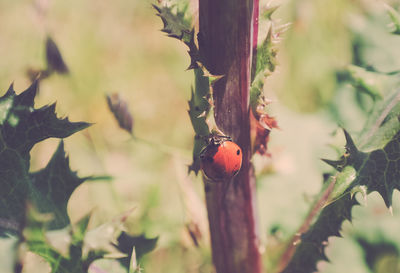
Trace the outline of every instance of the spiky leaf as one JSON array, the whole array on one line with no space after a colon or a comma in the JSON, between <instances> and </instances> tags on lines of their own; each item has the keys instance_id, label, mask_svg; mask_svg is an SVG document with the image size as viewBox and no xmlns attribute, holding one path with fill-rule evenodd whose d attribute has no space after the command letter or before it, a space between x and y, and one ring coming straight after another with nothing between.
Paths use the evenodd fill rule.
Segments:
<instances>
[{"instance_id":1,"label":"spiky leaf","mask_svg":"<svg viewBox=\"0 0 400 273\"><path fill-rule=\"evenodd\" d=\"M389 78L387 75L370 71L358 66L350 65L348 69L350 80L353 86L359 91L369 95L375 100L383 98L383 94L386 86L389 82Z\"/></svg>"},{"instance_id":2,"label":"spiky leaf","mask_svg":"<svg viewBox=\"0 0 400 273\"><path fill-rule=\"evenodd\" d=\"M363 131L365 137L361 140L361 147L367 147L374 150L366 153L359 150L349 134L345 132L347 143L347 153L340 159L345 165L354 167L356 171L356 178L347 190L351 191L353 187L363 186L367 186L367 193L377 191L382 197L387 207L391 207L392 201L393 189L400 189L400 121L398 117L400 116L400 93L396 88L386 99L376 106L376 112L380 114L373 113L370 119L374 121L367 121L366 127Z\"/></svg>"},{"instance_id":3,"label":"spiky leaf","mask_svg":"<svg viewBox=\"0 0 400 273\"><path fill-rule=\"evenodd\" d=\"M378 149L368 153L362 164L358 170L356 179L353 183L352 186L363 185L367 186L367 191L368 193L376 191L381 195L387 207L392 206L392 200L393 190L396 189L400 190L400 131L391 139L383 149Z\"/></svg>"},{"instance_id":4,"label":"spiky leaf","mask_svg":"<svg viewBox=\"0 0 400 273\"><path fill-rule=\"evenodd\" d=\"M153 250L156 246L157 240L158 242L158 237L154 238L146 238L143 234L138 236L132 236L124 232L122 232L118 238L115 246L122 252L128 255L126 258L119 259L122 265L128 269L130 264L130 257L132 256L132 252L134 249L136 253L135 255L138 260L145 254Z\"/></svg>"},{"instance_id":5,"label":"spiky leaf","mask_svg":"<svg viewBox=\"0 0 400 273\"><path fill-rule=\"evenodd\" d=\"M303 236L291 261L283 272L287 273L296 272L300 273L313 272L318 261L326 258L324 252L325 245L329 236L338 236L341 224L345 220L350 218L351 209L356 203L353 198L353 193L365 188L367 193L377 191L382 197L387 207L391 207L393 189L400 189L400 122L398 118L400 114L400 93L396 89L387 99L378 104L376 111L380 113L371 115L374 122L370 121L366 122L368 129L374 133L370 134L364 129L365 138L363 146L371 148L367 141L373 141L376 145L374 150L367 152L360 151L348 132L344 131L346 140L345 153L339 160L324 160L329 164L335 167L338 171L333 182L337 183L330 192L330 197L325 202L329 205L322 210L316 221Z\"/></svg>"},{"instance_id":6,"label":"spiky leaf","mask_svg":"<svg viewBox=\"0 0 400 273\"><path fill-rule=\"evenodd\" d=\"M196 175L200 168L200 163L199 156L202 149L206 144L204 140L201 136L206 136L210 134L210 130L206 121L208 114L210 110L210 104L206 97L210 95L210 89L209 82L208 78L204 76L203 71L198 68L194 69L195 79L195 88L192 92L191 98L189 101L189 108L188 112L196 135L194 139L193 158L193 163L189 167L189 172L194 171Z\"/></svg>"},{"instance_id":7,"label":"spiky leaf","mask_svg":"<svg viewBox=\"0 0 400 273\"><path fill-rule=\"evenodd\" d=\"M45 168L37 172L31 174L32 191L29 194L30 199L41 213L53 213L53 219L48 226L51 229L59 229L65 227L69 222L69 218L67 212L67 203L74 190L88 178L79 178L75 172L71 171L69 164L69 159L65 154L63 141L61 141L55 153Z\"/></svg>"},{"instance_id":8,"label":"spiky leaf","mask_svg":"<svg viewBox=\"0 0 400 273\"><path fill-rule=\"evenodd\" d=\"M252 81L255 77L254 76L259 74L260 72L264 72L266 70L270 72L270 73L274 71L276 67L277 62L276 58L277 54L277 47L274 45L273 40L273 29L271 26L268 31L267 35L262 44L258 46L257 51L257 58L255 74L252 78Z\"/></svg>"},{"instance_id":9,"label":"spiky leaf","mask_svg":"<svg viewBox=\"0 0 400 273\"><path fill-rule=\"evenodd\" d=\"M372 241L362 237L356 237L356 241L360 246L363 252L365 261L371 271L371 272L378 273L384 272L387 273L395 273L400 271L400 255L399 250L395 244L386 240L383 238L379 238L378 240Z\"/></svg>"},{"instance_id":10,"label":"spiky leaf","mask_svg":"<svg viewBox=\"0 0 400 273\"><path fill-rule=\"evenodd\" d=\"M317 262L323 260L328 261L324 251L327 245L329 236L340 236L339 230L340 231L343 221L347 220L351 220L351 210L353 206L358 204L354 197L349 194L346 194L341 198L323 209L315 223L311 226L309 230L302 235L294 254L290 262L282 272L283 273L310 273L315 271Z\"/></svg>"},{"instance_id":11,"label":"spiky leaf","mask_svg":"<svg viewBox=\"0 0 400 273\"><path fill-rule=\"evenodd\" d=\"M191 20L187 16L187 10L188 6L186 4L181 10L176 6L158 6L154 4L152 5L157 12L157 14L161 19L164 25L162 31L166 33L170 37L172 37L182 41L188 46L189 50L188 52L191 59L188 69L198 68L197 62L200 60L198 48L195 42L195 34L194 29L191 25Z\"/></svg>"},{"instance_id":12,"label":"spiky leaf","mask_svg":"<svg viewBox=\"0 0 400 273\"><path fill-rule=\"evenodd\" d=\"M186 35L190 33L191 27L191 22L185 18L185 14L187 9L187 6L184 7L183 10L179 10L177 6L170 6L172 7L164 6L158 6L153 4L154 9L156 9L158 15L161 19L164 25L162 31L168 34L168 36L182 40L185 42L188 41ZM175 12L173 11L175 8Z\"/></svg>"},{"instance_id":13,"label":"spiky leaf","mask_svg":"<svg viewBox=\"0 0 400 273\"><path fill-rule=\"evenodd\" d=\"M49 220L46 216L36 211L33 207L29 207L27 214L27 224L24 233L24 239L30 251L31 251L42 257L51 267L52 273L87 273L89 266L93 261L102 257L103 255L82 257L82 251L83 239L80 235L86 232L88 216L79 221L75 230L79 231L79 234L71 236L76 239L72 241L69 248L69 254L65 255L61 253L50 244L45 234L46 227Z\"/></svg>"},{"instance_id":14,"label":"spiky leaf","mask_svg":"<svg viewBox=\"0 0 400 273\"><path fill-rule=\"evenodd\" d=\"M64 138L89 126L89 123L79 122L73 123L66 119L58 119L54 111L56 105L46 106L36 109L34 107L34 100L38 87L38 83L36 80L29 88L17 96L12 85L4 96L0 97L0 185L2 189L0 193L0 235L7 231L15 232L19 230L25 218L25 211L26 201L31 197L31 193L35 191L28 172L29 170L30 151L35 144L50 137Z\"/></svg>"}]
</instances>

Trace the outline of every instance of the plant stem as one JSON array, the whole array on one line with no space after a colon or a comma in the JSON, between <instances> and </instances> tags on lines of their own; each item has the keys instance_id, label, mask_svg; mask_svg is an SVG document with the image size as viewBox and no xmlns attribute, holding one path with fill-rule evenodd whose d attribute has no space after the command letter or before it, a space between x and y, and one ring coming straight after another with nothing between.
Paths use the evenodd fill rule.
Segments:
<instances>
[{"instance_id":1,"label":"plant stem","mask_svg":"<svg viewBox=\"0 0 400 273\"><path fill-rule=\"evenodd\" d=\"M250 162L251 156L249 105L249 92L251 72L252 52L252 46L253 0L199 0L199 46L201 61L213 75L225 75L213 85L214 112L216 124L225 134L231 136L236 143L243 149L243 161L241 170L233 181L220 183L211 183L205 179L205 189L213 255L213 262L218 273L262 273L262 264L259 243L256 213L256 205L255 180L253 168ZM227 187L228 182L231 186Z\"/></svg>"}]
</instances>

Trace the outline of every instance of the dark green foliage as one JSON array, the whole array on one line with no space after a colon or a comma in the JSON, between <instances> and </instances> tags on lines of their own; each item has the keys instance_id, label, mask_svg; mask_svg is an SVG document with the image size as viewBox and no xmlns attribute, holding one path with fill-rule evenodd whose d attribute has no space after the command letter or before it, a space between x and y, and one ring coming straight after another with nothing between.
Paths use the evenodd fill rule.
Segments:
<instances>
[{"instance_id":1,"label":"dark green foliage","mask_svg":"<svg viewBox=\"0 0 400 273\"><path fill-rule=\"evenodd\" d=\"M172 37L182 41L188 46L189 50L188 52L191 58L191 62L188 69L198 68L197 62L200 61L198 49L195 43L194 29L191 25L191 21L187 17L187 10L188 6L186 4L181 10L176 6L166 7L168 6L158 6L153 4L153 6L156 10L158 15L161 19L164 25L161 31L166 33L170 37Z\"/></svg>"},{"instance_id":2,"label":"dark green foliage","mask_svg":"<svg viewBox=\"0 0 400 273\"><path fill-rule=\"evenodd\" d=\"M191 24L189 20L185 19L185 14L187 9L187 5L183 10L179 10L176 6L169 7L165 6L158 6L153 3L153 7L158 11L157 15L162 19L164 26L161 31L167 33L169 37L176 38L185 42L187 42L191 39L187 36L190 32ZM173 12L174 7L176 10L176 12Z\"/></svg>"},{"instance_id":3,"label":"dark green foliage","mask_svg":"<svg viewBox=\"0 0 400 273\"><path fill-rule=\"evenodd\" d=\"M91 263L96 260L104 257L109 252L101 247L86 249L85 239L88 229L90 214L85 216L77 223L71 227L67 209L68 202L74 190L86 180L106 179L110 177L91 177L81 178L69 167L69 159L65 154L63 140L59 145L46 167L34 173L29 173L30 157L29 152L35 144L50 137L64 138L90 125L83 122L73 123L65 119L58 119L55 113L55 104L37 109L34 108L34 100L39 84L36 80L28 89L17 96L12 86L0 100L0 185L2 189L0 193L0 235L14 234L18 236L19 244L25 243L27 248L48 262L53 273L86 273ZM141 256L155 247L157 239L147 239L143 236L131 237L122 233L115 248L123 250L131 256L133 245L137 250L137 254ZM68 230L71 241L69 245L67 254L53 247L48 240L46 233L49 229L63 229ZM112 226L114 236L119 235L121 223L126 218L121 218L118 224ZM109 239L108 245L115 241L115 237ZM17 263L18 267L24 263Z\"/></svg>"},{"instance_id":4,"label":"dark green foliage","mask_svg":"<svg viewBox=\"0 0 400 273\"><path fill-rule=\"evenodd\" d=\"M69 224L69 218L67 212L67 204L72 192L88 178L79 178L76 173L71 171L69 167L69 159L65 155L63 142L61 141L55 153L45 168L30 175L32 184L32 190L30 194L31 198L30 199L38 210L43 213L53 213L53 220L48 224L48 228L53 229L59 229L64 227Z\"/></svg>"},{"instance_id":5,"label":"dark green foliage","mask_svg":"<svg viewBox=\"0 0 400 273\"><path fill-rule=\"evenodd\" d=\"M360 246L363 252L364 256L365 262L372 273L395 273L399 272L400 268L400 254L398 249L396 245L382 238L382 237L377 240L373 241L367 239L362 237L356 237L356 241Z\"/></svg>"},{"instance_id":6,"label":"dark green foliage","mask_svg":"<svg viewBox=\"0 0 400 273\"><path fill-rule=\"evenodd\" d=\"M301 240L290 262L282 272L283 273L290 273L315 272L317 262L323 260L328 261L324 251L330 236L340 236L340 231L343 221L347 220L351 221L351 210L353 206L358 204L354 197L349 194L347 194L335 202L325 207L321 212L318 218L308 231L301 236Z\"/></svg>"},{"instance_id":7,"label":"dark green foliage","mask_svg":"<svg viewBox=\"0 0 400 273\"><path fill-rule=\"evenodd\" d=\"M189 167L189 172L194 171L196 175L200 168L199 153L205 145L205 141L202 137L206 136L211 132L206 122L211 106L209 100L211 99L210 88L210 83L214 78L216 76L210 74L202 64L198 47L195 41L194 29L191 23L191 20L186 17L187 4L181 11L177 6L170 7L153 5L153 6L157 11L157 15L162 19L164 26L161 31L165 32L170 37L172 37L182 41L188 46L191 62L188 69L194 69L195 79L195 88L192 92L191 98L189 101L189 115L196 134L194 139L193 162Z\"/></svg>"},{"instance_id":8,"label":"dark green foliage","mask_svg":"<svg viewBox=\"0 0 400 273\"><path fill-rule=\"evenodd\" d=\"M326 210L330 207L345 206L345 211L349 216L355 203L347 203L343 200L353 199L356 192L360 192L364 195L375 191L379 193L388 208L392 205L393 190L400 188L400 96L398 71L384 73L378 71L371 66L367 66L368 60L366 41L370 33L357 36L357 41L363 40L355 49L356 62L357 66L349 66L347 72L340 75L337 80L353 84L355 94L355 101L365 115L365 122L362 130L357 134L352 134L354 138L345 130L346 145L344 154L337 160L323 160L337 170L330 181L324 184L323 192L325 192L327 183L334 183L333 188L327 201L328 206L322 210L308 230L304 233L291 262L287 266L284 272L313 272L318 261L326 258L324 252L325 245L329 236L338 236L342 222L351 218L331 216L327 217ZM377 258L372 258L381 246L360 238L359 242L364 249L367 262L373 272L379 272L372 268L371 262ZM396 29L398 22L398 13L387 6L390 16ZM340 112L346 106L342 102L336 111ZM328 224L332 228L328 231Z\"/></svg>"},{"instance_id":9,"label":"dark green foliage","mask_svg":"<svg viewBox=\"0 0 400 273\"><path fill-rule=\"evenodd\" d=\"M252 76L252 81L256 75L261 72L263 72L266 70L270 73L274 71L277 64L276 56L278 50L274 43L273 33L274 31L272 27L269 28L267 35L263 42L258 46L257 51L257 60L255 65L255 69L256 68L254 76Z\"/></svg>"},{"instance_id":10,"label":"dark green foliage","mask_svg":"<svg viewBox=\"0 0 400 273\"><path fill-rule=\"evenodd\" d=\"M17 96L11 85L6 94L0 98L0 184L2 188L0 195L0 217L1 221L0 234L7 232L18 232L23 226L25 219L25 208L27 200L40 200L46 196L39 196L44 193L44 185L36 181L36 185L41 185L42 189L40 190L32 183L29 171L29 163L30 157L29 152L36 143L51 137L63 138L89 126L89 123L79 122L70 122L67 118L61 119L57 118L55 111L55 105L45 106L38 109L34 109L34 99L38 89L38 83L36 80L29 88ZM50 183L46 187L54 188Z\"/></svg>"},{"instance_id":11,"label":"dark green foliage","mask_svg":"<svg viewBox=\"0 0 400 273\"><path fill-rule=\"evenodd\" d=\"M124 232L122 232L118 238L116 248L123 253L127 254L127 257L119 259L120 262L124 267L128 269L130 264L130 260L132 255L132 252L135 251L136 259L138 260L145 254L153 250L156 246L159 237L153 238L146 238L143 234L138 236L132 236Z\"/></svg>"},{"instance_id":12,"label":"dark green foliage","mask_svg":"<svg viewBox=\"0 0 400 273\"><path fill-rule=\"evenodd\" d=\"M346 152L338 161L324 160L338 171L332 183L336 183L329 199L334 201L323 209L315 222L306 233L302 235L301 241L290 263L283 272L288 273L294 272L299 273L314 272L317 262L322 259L327 260L324 253L324 249L329 236L339 236L340 228L344 220L351 220L351 208L357 203L353 196L354 192L360 191L360 186L366 186L367 193L377 191L382 197L387 207L391 207L393 191L395 189L400 189L400 131L398 128L396 133L391 139L387 139L388 134L377 133L381 138L385 137L387 144L382 148L377 149L367 153L359 151L356 146L350 135L345 130L346 144ZM382 122L379 131L387 130ZM395 127L391 127L391 132L395 128L400 126L398 123ZM386 115L390 116L391 111ZM382 138L380 142L384 142Z\"/></svg>"},{"instance_id":13,"label":"dark green foliage","mask_svg":"<svg viewBox=\"0 0 400 273\"><path fill-rule=\"evenodd\" d=\"M83 257L83 242L86 232L89 219L89 215L84 217L83 219L76 224L74 231L71 232L72 241L69 247L69 251L68 255L64 255L50 245L46 237L46 224L48 220L36 211L35 211L33 207L29 207L27 214L27 224L24 233L24 239L28 246L29 250L40 256L48 262L51 267L52 273L87 273L89 266L94 260L102 258L105 252L96 252L90 251L87 256Z\"/></svg>"},{"instance_id":14,"label":"dark green foliage","mask_svg":"<svg viewBox=\"0 0 400 273\"><path fill-rule=\"evenodd\" d=\"M207 98L210 94L209 80L203 73L202 69L194 69L195 79L195 90L192 90L191 94L191 98L188 103L189 104L189 108L188 112L196 135L194 140L193 155L193 163L189 167L189 172L193 170L196 175L200 169L200 161L199 156L201 151L206 144L205 139L201 136L206 136L211 132L206 121L208 114L210 110L211 106Z\"/></svg>"},{"instance_id":15,"label":"dark green foliage","mask_svg":"<svg viewBox=\"0 0 400 273\"><path fill-rule=\"evenodd\" d=\"M375 150L369 153L368 156L358 171L357 179L355 180L353 185L366 185L369 192L377 191L382 197L387 207L390 207L392 203L393 190L396 189L400 190L400 130L387 145L382 149Z\"/></svg>"},{"instance_id":16,"label":"dark green foliage","mask_svg":"<svg viewBox=\"0 0 400 273\"><path fill-rule=\"evenodd\" d=\"M400 14L395 9L390 6L386 4L385 6L387 10L389 16L392 22L393 28L391 32L394 34L399 35L400 35Z\"/></svg>"}]
</instances>

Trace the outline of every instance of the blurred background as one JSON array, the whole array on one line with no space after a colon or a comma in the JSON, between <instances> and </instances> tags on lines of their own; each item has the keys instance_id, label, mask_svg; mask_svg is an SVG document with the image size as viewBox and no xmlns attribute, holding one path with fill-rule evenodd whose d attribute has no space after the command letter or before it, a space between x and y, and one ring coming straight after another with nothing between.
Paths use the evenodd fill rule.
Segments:
<instances>
[{"instance_id":1,"label":"blurred background","mask_svg":"<svg viewBox=\"0 0 400 273\"><path fill-rule=\"evenodd\" d=\"M50 35L58 47L69 70L67 75L55 74L41 81L36 107L56 102L58 117L68 116L71 121L86 121L94 124L89 128L65 139L66 150L70 156L71 167L81 176L98 175L111 175L112 181L86 182L74 192L69 204L70 217L73 223L89 212L94 211L89 226L93 228L133 208L127 223L127 230L133 234L145 233L149 237L160 236L156 249L142 258L140 263L146 272L212 272L206 216L201 178L187 174L193 142L193 132L187 112L194 72L186 70L190 62L185 44L161 34L162 23L149 1L136 0L96 1L19 0L0 0L0 95L4 94L12 82L19 93L30 85L29 71L46 68L45 47L46 38ZM276 24L293 23L288 31L283 34L278 55L279 65L265 85L265 95L271 99L270 114L275 116L281 129L272 131L268 148L271 157L254 157L257 175L259 223L262 241L265 246L266 267L271 266L282 242L288 239L300 225L322 184L322 174L331 170L319 158L335 159L339 154L336 148L344 145L344 138L338 124L355 134L362 128L372 101L368 95L357 95L353 87L341 79L341 72L350 64L366 67L373 66L377 71L388 72L400 69L400 39L390 34L388 25L390 21L382 2L369 0L339 0L335 1L313 0L291 1L271 1L281 6L273 16ZM360 200L363 206L353 209L354 221L343 225L343 238L333 238L327 252L331 263L321 262L318 266L322 272L369 272L359 243L354 239L360 236L370 242L386 240L395 245L400 246L399 194L396 190L394 197L393 217L377 194L368 195L367 202ZM118 93L126 101L134 119L133 133L138 139L121 130L107 106L106 94ZM45 166L58 144L58 140L46 140L33 148L31 168L37 170ZM34 258L23 272L41 272L45 267L39 259ZM189 234L196 230L198 247ZM260 36L266 36L265 28L260 27ZM392 0L391 5L397 8L399 3Z\"/></svg>"}]
</instances>

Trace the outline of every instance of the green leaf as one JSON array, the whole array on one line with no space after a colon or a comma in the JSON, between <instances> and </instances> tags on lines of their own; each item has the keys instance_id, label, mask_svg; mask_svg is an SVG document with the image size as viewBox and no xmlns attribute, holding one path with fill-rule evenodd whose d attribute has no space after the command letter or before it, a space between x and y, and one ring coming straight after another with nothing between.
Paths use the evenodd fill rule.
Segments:
<instances>
[{"instance_id":1,"label":"green leaf","mask_svg":"<svg viewBox=\"0 0 400 273\"><path fill-rule=\"evenodd\" d=\"M385 89L388 82L389 76L384 74L378 73L364 69L364 68L353 65L349 65L348 69L350 81L355 88L359 91L369 95L372 99L377 100L383 98Z\"/></svg>"},{"instance_id":2,"label":"green leaf","mask_svg":"<svg viewBox=\"0 0 400 273\"><path fill-rule=\"evenodd\" d=\"M159 6L152 4L153 8L157 10L157 14L161 19L164 25L162 31L166 33L170 37L171 37L188 42L189 38L188 34L191 30L191 22L184 17L187 11L187 5L180 11L176 5L168 7L169 6ZM172 11L176 8L176 12Z\"/></svg>"},{"instance_id":3,"label":"green leaf","mask_svg":"<svg viewBox=\"0 0 400 273\"><path fill-rule=\"evenodd\" d=\"M200 163L199 156L201 151L206 144L205 140L200 136L206 136L210 134L210 130L206 121L211 106L207 98L210 94L210 88L209 81L208 77L204 76L203 71L199 68L194 69L195 79L195 90L192 89L191 98L188 103L189 105L189 109L188 111L190 119L196 135L194 139L193 157L193 161L189 168L189 172L194 171L196 175L200 169Z\"/></svg>"},{"instance_id":4,"label":"green leaf","mask_svg":"<svg viewBox=\"0 0 400 273\"><path fill-rule=\"evenodd\" d=\"M7 117L1 128L1 132L3 137L2 142L7 148L16 150L19 154L26 155L35 144L50 137L64 138L89 126L89 123L79 122L73 123L69 122L68 118L58 119L55 113L55 104L42 107L38 109L34 109L34 101L38 88L38 81L35 81L29 88L20 94L16 95L12 85L4 96L0 98L0 101L12 99L13 101L12 107L6 114Z\"/></svg>"},{"instance_id":5,"label":"green leaf","mask_svg":"<svg viewBox=\"0 0 400 273\"><path fill-rule=\"evenodd\" d=\"M362 164L359 168L355 167L357 171L357 179L352 183L352 187L363 185L367 186L367 193L377 191L382 197L387 207L391 207L392 203L393 190L396 189L400 190L400 129L395 136L387 143L383 149L378 149L368 153Z\"/></svg>"},{"instance_id":6,"label":"green leaf","mask_svg":"<svg viewBox=\"0 0 400 273\"><path fill-rule=\"evenodd\" d=\"M65 154L63 141L61 141L55 153L45 168L30 175L33 188L29 195L30 198L38 210L43 213L53 213L53 219L49 224L49 229L59 229L64 227L69 224L69 218L67 212L67 203L74 190L88 178L79 178L75 172L71 171L69 164L69 159Z\"/></svg>"},{"instance_id":7,"label":"green leaf","mask_svg":"<svg viewBox=\"0 0 400 273\"><path fill-rule=\"evenodd\" d=\"M378 128L369 128L380 138L375 140L380 145L384 144L382 148L378 148L367 153L359 151L350 135L345 130L346 142L346 153L337 161L324 160L329 164L334 166L343 173L346 167L350 166L354 168L356 172L352 183L348 185L346 192L351 192L355 188L361 186L366 186L368 193L376 191L381 195L388 209L392 204L392 197L394 188L400 190L400 122L397 116L393 116L393 111L400 116L397 112L399 102L394 101L396 105L390 108L391 111L382 112L384 117L380 116L379 119L382 119L382 122L377 121L375 124ZM400 93L396 95L400 100ZM389 119L384 123L385 117ZM351 176L354 176L353 171Z\"/></svg>"},{"instance_id":8,"label":"green leaf","mask_svg":"<svg viewBox=\"0 0 400 273\"><path fill-rule=\"evenodd\" d=\"M272 16L275 12L280 6L281 5L274 5L268 4L262 12L261 11L260 17L268 20L272 20Z\"/></svg>"},{"instance_id":9,"label":"green leaf","mask_svg":"<svg viewBox=\"0 0 400 273\"><path fill-rule=\"evenodd\" d=\"M393 137L400 129L400 124L398 118L400 115L400 89L394 88L392 92L386 95L384 100L377 101L371 113L369 113L368 119L363 129L359 135L360 140L358 145L364 150L372 150L384 147Z\"/></svg>"},{"instance_id":10,"label":"green leaf","mask_svg":"<svg viewBox=\"0 0 400 273\"><path fill-rule=\"evenodd\" d=\"M400 34L400 14L395 9L388 5L389 4L384 3L384 6L387 10L389 16L392 22L393 28L394 28L391 32L398 35Z\"/></svg>"},{"instance_id":11,"label":"green leaf","mask_svg":"<svg viewBox=\"0 0 400 273\"><path fill-rule=\"evenodd\" d=\"M274 45L273 40L273 29L271 26L268 31L267 35L262 44L258 46L257 51L257 57L255 74L252 76L252 80L254 80L255 76L259 74L261 72L266 73L263 71L268 70L270 74L272 72L275 70L277 63L276 57L277 55L277 47Z\"/></svg>"},{"instance_id":12,"label":"green leaf","mask_svg":"<svg viewBox=\"0 0 400 273\"><path fill-rule=\"evenodd\" d=\"M145 254L153 250L156 246L157 240L158 242L158 237L154 238L146 238L143 234L138 236L132 236L124 232L122 232L118 238L115 246L123 253L129 255L125 258L119 259L120 263L129 270L130 264L130 259L132 255L133 249L136 253L136 257L138 260Z\"/></svg>"},{"instance_id":13,"label":"green leaf","mask_svg":"<svg viewBox=\"0 0 400 273\"><path fill-rule=\"evenodd\" d=\"M67 118L62 119L58 119L54 111L56 105L45 106L38 109L34 109L34 99L38 89L38 81L34 81L28 89L18 95L15 92L12 84L4 96L0 97L0 185L2 189L0 193L0 235L4 235L5 232L18 232L25 218L25 208L27 199L34 190L29 174L29 163L30 157L29 152L36 143L51 137L63 138L89 126L89 123L79 122L74 123L69 122Z\"/></svg>"},{"instance_id":14,"label":"green leaf","mask_svg":"<svg viewBox=\"0 0 400 273\"><path fill-rule=\"evenodd\" d=\"M258 73L252 83L252 84L250 88L250 106L253 112L253 113L257 113L257 109L259 105L266 105L266 98L265 100L263 89L266 76L265 72L263 71Z\"/></svg>"},{"instance_id":15,"label":"green leaf","mask_svg":"<svg viewBox=\"0 0 400 273\"><path fill-rule=\"evenodd\" d=\"M356 237L356 241L360 246L363 252L365 261L371 271L375 273L396 273L400 271L400 255L399 251L397 247L394 243L388 241L383 238L373 241L368 240L362 237Z\"/></svg>"},{"instance_id":16,"label":"green leaf","mask_svg":"<svg viewBox=\"0 0 400 273\"><path fill-rule=\"evenodd\" d=\"M341 236L340 232L343 221L347 220L351 221L351 209L358 204L354 197L349 194L343 195L343 197L327 206L322 210L318 218L308 231L301 235L301 241L300 241L291 260L282 273L308 273L316 271L316 266L317 262L323 260L328 261L324 251L326 246L328 245L328 238L332 236Z\"/></svg>"},{"instance_id":17,"label":"green leaf","mask_svg":"<svg viewBox=\"0 0 400 273\"><path fill-rule=\"evenodd\" d=\"M334 179L334 186L328 200L325 205L330 204L330 203L335 201L343 196L347 191L352 182L355 180L356 176L356 172L354 168L350 166L346 166L342 171L336 174L336 176L332 176L332 179Z\"/></svg>"},{"instance_id":18,"label":"green leaf","mask_svg":"<svg viewBox=\"0 0 400 273\"><path fill-rule=\"evenodd\" d=\"M170 37L175 38L182 41L188 46L189 50L188 52L191 59L191 62L188 68L189 69L197 68L198 66L197 62L200 60L198 48L195 42L194 28L193 28L191 23L191 19L187 18L188 5L186 3L180 11L177 5L167 6L158 6L154 4L152 5L157 12L157 14L161 19L164 25L161 31L165 33Z\"/></svg>"},{"instance_id":19,"label":"green leaf","mask_svg":"<svg viewBox=\"0 0 400 273\"><path fill-rule=\"evenodd\" d=\"M363 186L367 186L367 193L377 191L382 197L387 207L391 207L392 201L393 189L400 189L400 119L400 93L396 88L393 93L388 95L386 99L376 106L376 110L372 114L370 120L366 123L366 127L362 132L365 137L362 141L362 147L366 147L374 149L368 153L359 151L349 134L345 131L346 140L347 140L346 148L347 152L339 160L343 166L352 166L356 171L356 178L349 186L348 191L351 191L354 187Z\"/></svg>"},{"instance_id":20,"label":"green leaf","mask_svg":"<svg viewBox=\"0 0 400 273\"><path fill-rule=\"evenodd\" d=\"M46 227L51 217L49 214L40 214L33 206L29 206L27 213L27 224L24 230L24 238L29 250L40 256L51 265L52 273L87 273L90 264L96 259L102 258L99 256L82 257L82 251L83 241L78 239L86 232L87 224L90 216L86 216L79 222L74 230L79 232L76 234L72 234L73 239L70 245L69 251L69 255L62 254L50 244L46 236Z\"/></svg>"},{"instance_id":21,"label":"green leaf","mask_svg":"<svg viewBox=\"0 0 400 273\"><path fill-rule=\"evenodd\" d=\"M344 220L351 220L351 208L358 203L354 200L354 192L366 188L367 193L377 191L382 197L387 207L391 207L394 188L400 190L400 122L398 118L400 116L399 107L400 95L397 91L389 96L389 101L385 100L378 104L377 110L381 114L373 114L372 118L376 122L368 122L369 129L376 137L369 136L368 140L379 144L380 148L367 152L360 151L348 132L344 131L346 140L346 151L338 161L324 160L329 164L335 167L338 171L334 178L335 184L326 203L327 205L318 216L315 223L304 233L291 261L283 272L287 273L296 272L300 273L313 272L319 260L327 260L324 251L329 236L339 236L340 227Z\"/></svg>"},{"instance_id":22,"label":"green leaf","mask_svg":"<svg viewBox=\"0 0 400 273\"><path fill-rule=\"evenodd\" d=\"M75 241L75 244L79 244L83 243L87 230L90 218L91 217L91 213L89 213L83 217L71 228L73 228L72 237L74 243Z\"/></svg>"}]
</instances>

